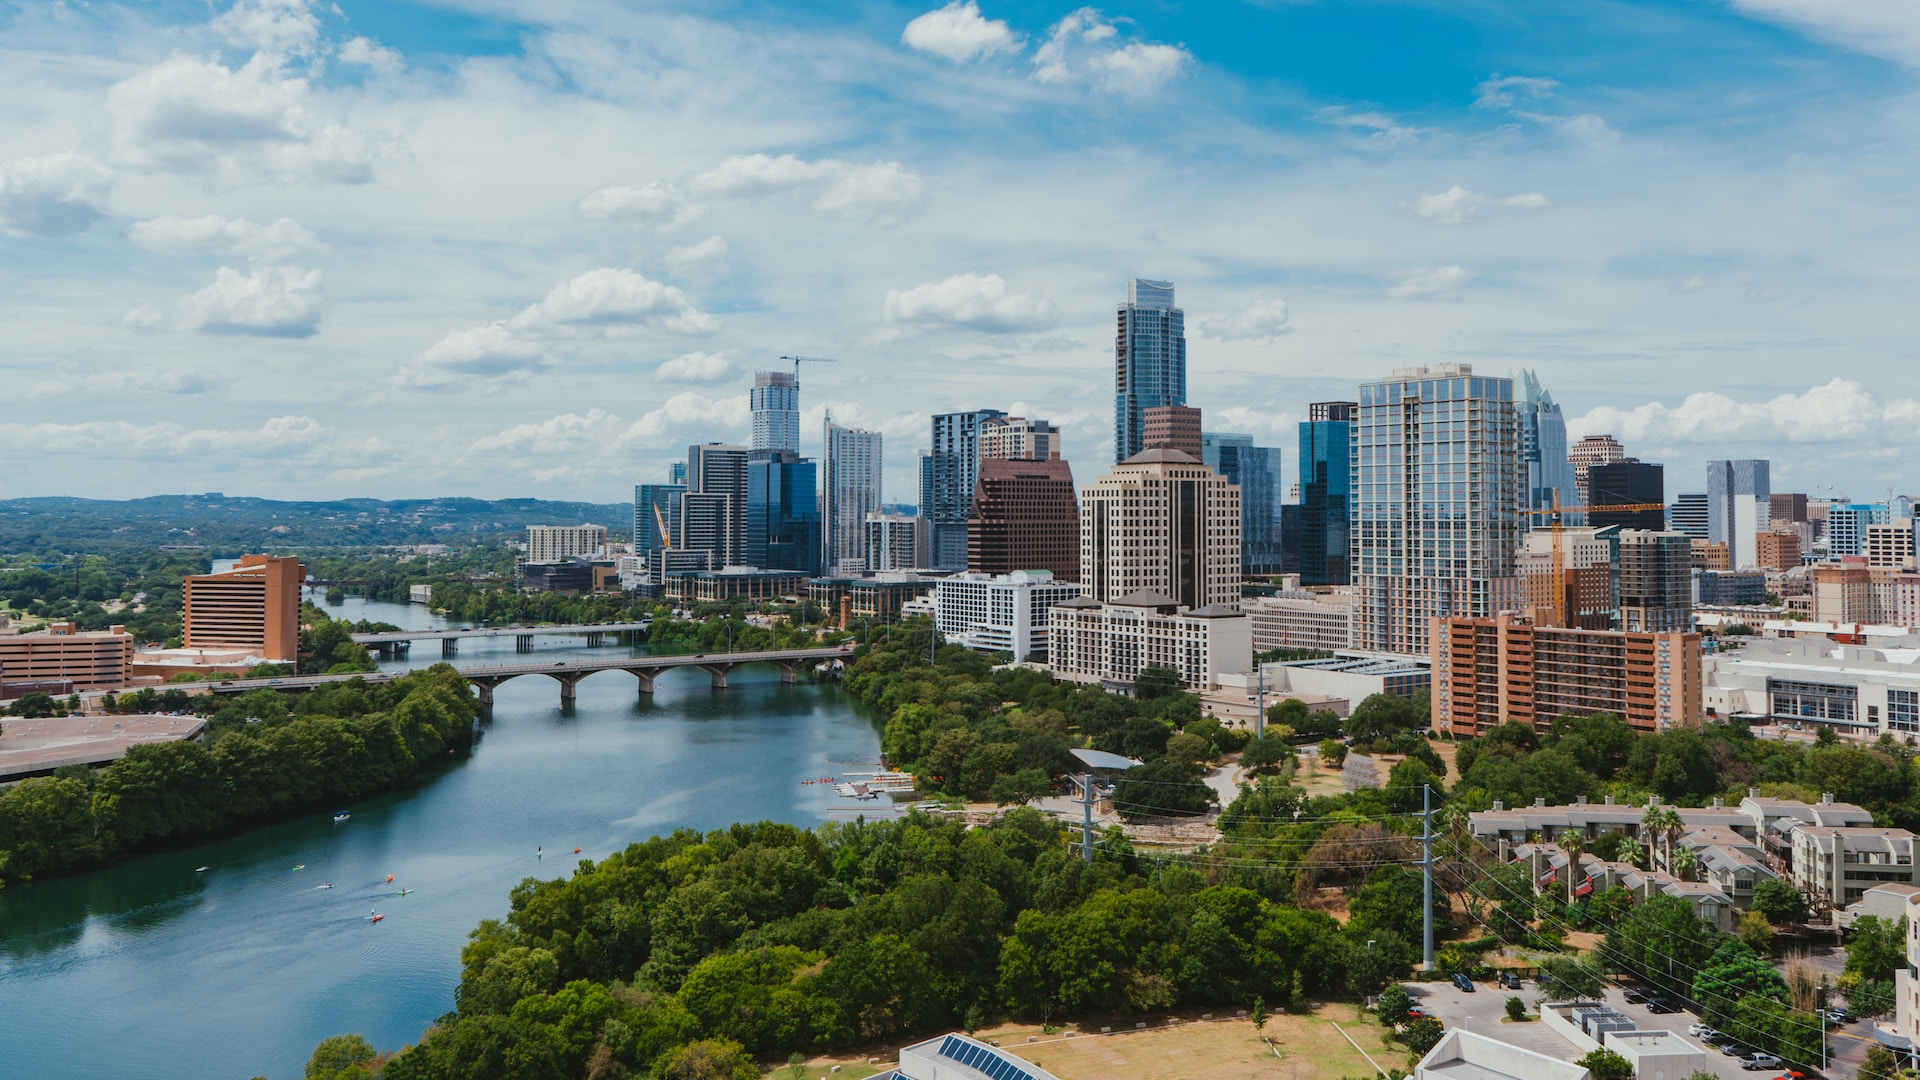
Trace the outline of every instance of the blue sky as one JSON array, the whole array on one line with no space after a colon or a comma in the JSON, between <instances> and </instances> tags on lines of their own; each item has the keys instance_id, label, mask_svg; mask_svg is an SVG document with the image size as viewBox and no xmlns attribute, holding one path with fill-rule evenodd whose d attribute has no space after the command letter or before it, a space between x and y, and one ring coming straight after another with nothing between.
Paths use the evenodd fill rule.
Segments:
<instances>
[{"instance_id":1,"label":"blue sky","mask_svg":"<svg viewBox=\"0 0 1920 1080\"><path fill-rule=\"evenodd\" d=\"M542 495L617 501L695 441L743 439L750 375L791 351L842 359L802 373L810 432L824 413L886 433L889 496L907 498L928 412L990 405L1060 422L1083 483L1109 458L1112 311L1130 275L1173 278L1189 318L1191 395L1214 426L1290 448L1305 407L1401 366L1460 361L1497 374L1534 367L1580 433L1610 431L1689 491L1707 458L1771 456L1777 486L1815 493L1904 491L1920 420L1914 185L1920 10L1902 0L1454 3L883 3L339 2L0 4L0 247L0 493L123 496L206 489L276 496Z\"/></svg>"}]
</instances>

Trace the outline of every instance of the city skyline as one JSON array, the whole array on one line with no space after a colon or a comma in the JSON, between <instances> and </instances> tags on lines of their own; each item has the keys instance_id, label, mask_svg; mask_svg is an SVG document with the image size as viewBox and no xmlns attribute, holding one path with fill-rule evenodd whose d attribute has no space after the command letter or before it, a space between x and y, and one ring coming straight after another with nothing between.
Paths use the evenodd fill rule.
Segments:
<instances>
[{"instance_id":1,"label":"city skyline","mask_svg":"<svg viewBox=\"0 0 1920 1080\"><path fill-rule=\"evenodd\" d=\"M745 377L793 351L841 358L808 378L807 432L825 414L890 436L890 500L909 495L916 435L928 414L990 406L1053 418L1082 468L1111 457L1112 303L1130 276L1176 281L1189 314L1189 398L1221 429L1284 446L1311 401L1347 399L1355 382L1405 365L1467 361L1490 373L1534 369L1566 410L1569 439L1604 430L1682 478L1711 460L1774 459L1776 487L1869 496L1895 485L1920 412L1902 264L1917 212L1902 199L1915 39L1856 10L1789 0L1559 10L1554 31L1437 6L1278 5L1213 13L1117 4L1096 12L1025 3L778 9L778 35L744 29L775 9L475 9L250 0L241 4L21 8L2 15L16 119L0 131L0 252L11 337L0 349L1 436L14 451L9 496L242 489L261 496L547 494L608 500L699 436L749 442ZM1246 44L1271 37L1297 42L1284 62ZM1322 44L1368 40L1365 59Z\"/></svg>"}]
</instances>

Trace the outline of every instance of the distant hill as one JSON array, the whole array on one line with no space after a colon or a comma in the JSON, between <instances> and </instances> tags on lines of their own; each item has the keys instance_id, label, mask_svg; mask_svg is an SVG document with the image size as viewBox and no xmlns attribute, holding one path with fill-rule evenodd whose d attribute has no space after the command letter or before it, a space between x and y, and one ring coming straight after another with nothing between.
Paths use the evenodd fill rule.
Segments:
<instances>
[{"instance_id":1,"label":"distant hill","mask_svg":"<svg viewBox=\"0 0 1920 1080\"><path fill-rule=\"evenodd\" d=\"M119 548L203 548L214 557L275 547L354 546L441 542L521 532L530 524L602 524L615 531L631 530L631 505L518 499L488 500L461 498L394 500L282 501L208 493L196 495L165 495L122 501L56 497L0 499L0 555L30 553L90 553Z\"/></svg>"}]
</instances>

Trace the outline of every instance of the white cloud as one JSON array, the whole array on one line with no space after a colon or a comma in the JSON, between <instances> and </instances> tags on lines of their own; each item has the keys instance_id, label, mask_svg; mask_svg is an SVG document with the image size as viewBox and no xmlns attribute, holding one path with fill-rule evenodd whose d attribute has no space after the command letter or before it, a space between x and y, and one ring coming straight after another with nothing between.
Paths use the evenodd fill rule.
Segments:
<instances>
[{"instance_id":1,"label":"white cloud","mask_svg":"<svg viewBox=\"0 0 1920 1080\"><path fill-rule=\"evenodd\" d=\"M964 62L998 53L1017 53L1023 46L1004 20L989 20L983 17L975 0L955 0L944 7L924 13L910 22L903 32L902 41L911 48L936 55L955 62Z\"/></svg>"},{"instance_id":2,"label":"white cloud","mask_svg":"<svg viewBox=\"0 0 1920 1080\"><path fill-rule=\"evenodd\" d=\"M0 164L0 230L15 235L59 237L84 231L107 212L112 172L86 156L71 151L42 156L18 159Z\"/></svg>"},{"instance_id":3,"label":"white cloud","mask_svg":"<svg viewBox=\"0 0 1920 1080\"><path fill-rule=\"evenodd\" d=\"M675 395L645 414L620 437L620 446L663 446L682 449L692 440L712 438L715 427L733 431L746 428L750 416L748 395L743 394L721 398L707 398L691 390Z\"/></svg>"},{"instance_id":4,"label":"white cloud","mask_svg":"<svg viewBox=\"0 0 1920 1080\"><path fill-rule=\"evenodd\" d=\"M1455 184L1444 192L1433 194L1422 194L1414 200L1413 209L1417 215L1437 225L1447 226L1465 224L1478 218L1484 206L1494 205L1526 210L1545 209L1550 203L1542 193L1525 193L1502 197L1496 197L1474 192Z\"/></svg>"},{"instance_id":5,"label":"white cloud","mask_svg":"<svg viewBox=\"0 0 1920 1080\"><path fill-rule=\"evenodd\" d=\"M948 325L998 334L1044 329L1058 320L1059 310L1051 300L1025 293L1011 292L1002 276L967 273L919 285L906 291L890 290L886 296L882 315L887 322L899 324Z\"/></svg>"},{"instance_id":6,"label":"white cloud","mask_svg":"<svg viewBox=\"0 0 1920 1080\"><path fill-rule=\"evenodd\" d=\"M64 373L39 381L29 388L26 397L31 400L65 397L79 392L146 392L185 395L200 394L216 389L220 383L205 369L169 367L156 371L144 372L120 370L82 374Z\"/></svg>"},{"instance_id":7,"label":"white cloud","mask_svg":"<svg viewBox=\"0 0 1920 1080\"><path fill-rule=\"evenodd\" d=\"M385 47L363 36L357 36L340 45L337 56L342 63L367 67L378 74L387 75L398 74L404 67L403 58L398 51Z\"/></svg>"},{"instance_id":8,"label":"white cloud","mask_svg":"<svg viewBox=\"0 0 1920 1080\"><path fill-rule=\"evenodd\" d=\"M309 9L308 0L238 0L233 7L215 18L209 26L231 43L266 52L285 54L302 54L312 51L319 34L319 21Z\"/></svg>"},{"instance_id":9,"label":"white cloud","mask_svg":"<svg viewBox=\"0 0 1920 1080\"><path fill-rule=\"evenodd\" d=\"M100 458L171 458L204 455L241 455L254 458L293 458L325 449L335 440L331 431L311 417L289 415L268 419L259 429L192 429L170 422L140 425L125 421L91 421L68 424L50 423L0 423L0 443L35 446L51 452L88 454Z\"/></svg>"},{"instance_id":10,"label":"white cloud","mask_svg":"<svg viewBox=\"0 0 1920 1080\"><path fill-rule=\"evenodd\" d=\"M657 282L629 269L601 268L585 272L554 287L545 298L516 316L508 325L515 330L550 331L580 329L647 328L692 335L708 334L719 327L716 319L693 306L679 288Z\"/></svg>"},{"instance_id":11,"label":"white cloud","mask_svg":"<svg viewBox=\"0 0 1920 1080\"><path fill-rule=\"evenodd\" d=\"M1742 402L1715 391L1692 393L1677 407L1653 402L1626 409L1602 406L1568 422L1570 430L1581 435L1608 432L1630 442L1722 443L1727 442L1859 443L1869 445L1879 442L1910 444L1920 439L1920 401L1867 391L1858 381L1837 378L1799 394L1784 394L1763 402Z\"/></svg>"},{"instance_id":12,"label":"white cloud","mask_svg":"<svg viewBox=\"0 0 1920 1080\"><path fill-rule=\"evenodd\" d=\"M1521 100L1533 100L1549 96L1558 83L1550 79L1520 76L1494 76L1477 84L1474 108L1511 108Z\"/></svg>"},{"instance_id":13,"label":"white cloud","mask_svg":"<svg viewBox=\"0 0 1920 1080\"><path fill-rule=\"evenodd\" d=\"M1753 16L1802 28L1815 35L1867 54L1892 60L1910 67L1920 67L1920 10L1908 0L1730 0L1731 6Z\"/></svg>"},{"instance_id":14,"label":"white cloud","mask_svg":"<svg viewBox=\"0 0 1920 1080\"><path fill-rule=\"evenodd\" d=\"M1368 133L1368 142L1382 146L1396 146L1428 133L1430 129L1404 124L1386 114L1376 111L1351 112L1342 107L1330 107L1321 110L1316 115L1322 122L1354 131Z\"/></svg>"},{"instance_id":15,"label":"white cloud","mask_svg":"<svg viewBox=\"0 0 1920 1080\"><path fill-rule=\"evenodd\" d=\"M596 219L624 220L665 229L686 223L703 215L707 207L689 201L671 185L655 180L643 186L611 186L600 188L580 200L577 210L584 217Z\"/></svg>"},{"instance_id":16,"label":"white cloud","mask_svg":"<svg viewBox=\"0 0 1920 1080\"><path fill-rule=\"evenodd\" d=\"M280 218L265 226L246 219L229 219L210 214L191 218L168 215L136 223L128 228L128 238L138 246L161 254L239 256L271 262L284 260L300 253L318 250L324 247L317 236L289 218Z\"/></svg>"},{"instance_id":17,"label":"white cloud","mask_svg":"<svg viewBox=\"0 0 1920 1080\"><path fill-rule=\"evenodd\" d=\"M471 445L474 451L510 451L548 455L587 454L607 446L620 436L620 418L595 407L584 416L574 413L557 415L538 423L519 424L497 434L479 439Z\"/></svg>"},{"instance_id":18,"label":"white cloud","mask_svg":"<svg viewBox=\"0 0 1920 1080\"><path fill-rule=\"evenodd\" d=\"M1193 59L1192 54L1180 46L1143 42L1114 44L1118 34L1116 25L1095 8L1083 7L1058 20L1034 55L1034 78L1043 83L1064 84L1085 81L1100 89L1132 95L1149 93L1181 73Z\"/></svg>"},{"instance_id":19,"label":"white cloud","mask_svg":"<svg viewBox=\"0 0 1920 1080\"><path fill-rule=\"evenodd\" d=\"M134 325L158 325L169 322L177 329L206 333L295 338L309 337L318 332L324 300L321 271L272 266L257 267L244 275L225 265L217 270L212 284L174 303L169 319L151 308L138 309L128 317Z\"/></svg>"},{"instance_id":20,"label":"white cloud","mask_svg":"<svg viewBox=\"0 0 1920 1080\"><path fill-rule=\"evenodd\" d=\"M1256 437L1274 437L1287 438L1297 434L1300 417L1287 412L1270 402L1261 406L1233 406L1207 410L1208 427L1252 435Z\"/></svg>"},{"instance_id":21,"label":"white cloud","mask_svg":"<svg viewBox=\"0 0 1920 1080\"><path fill-rule=\"evenodd\" d=\"M110 88L106 110L114 128L118 157L136 167L207 176L227 185L261 177L284 180L315 179L359 184L371 179L371 150L362 138L317 114L306 79L286 76L281 56L261 51L239 69L229 69L216 60L176 55Z\"/></svg>"},{"instance_id":22,"label":"white cloud","mask_svg":"<svg viewBox=\"0 0 1920 1080\"><path fill-rule=\"evenodd\" d=\"M1398 273L1386 293L1390 299L1458 299L1461 291L1473 278L1472 272L1457 264L1430 268L1414 268Z\"/></svg>"},{"instance_id":23,"label":"white cloud","mask_svg":"<svg viewBox=\"0 0 1920 1080\"><path fill-rule=\"evenodd\" d=\"M664 257L666 264L678 273L685 274L709 269L724 261L730 252L723 237L716 234L696 243L670 249Z\"/></svg>"},{"instance_id":24,"label":"white cloud","mask_svg":"<svg viewBox=\"0 0 1920 1080\"><path fill-rule=\"evenodd\" d=\"M1260 299L1244 310L1226 317L1207 320L1201 323L1201 329L1208 339L1270 341L1277 337L1290 333L1292 329L1287 303L1278 297Z\"/></svg>"},{"instance_id":25,"label":"white cloud","mask_svg":"<svg viewBox=\"0 0 1920 1080\"><path fill-rule=\"evenodd\" d=\"M718 197L753 197L794 190L817 191L812 208L831 217L886 223L898 220L921 201L924 185L920 177L897 161L878 161L864 164L835 159L808 162L792 154L779 155L753 154L731 157L712 170L694 176L689 183L695 191Z\"/></svg>"},{"instance_id":26,"label":"white cloud","mask_svg":"<svg viewBox=\"0 0 1920 1080\"><path fill-rule=\"evenodd\" d=\"M527 378L532 372L558 363L540 344L517 337L503 322L494 322L465 330L450 333L423 352L416 363L403 367L396 378L403 385L429 389L456 388L465 383L512 381Z\"/></svg>"},{"instance_id":27,"label":"white cloud","mask_svg":"<svg viewBox=\"0 0 1920 1080\"><path fill-rule=\"evenodd\" d=\"M695 351L664 362L656 368L654 375L659 381L682 383L710 383L723 381L734 377L736 369L732 362L722 353L708 353Z\"/></svg>"}]
</instances>

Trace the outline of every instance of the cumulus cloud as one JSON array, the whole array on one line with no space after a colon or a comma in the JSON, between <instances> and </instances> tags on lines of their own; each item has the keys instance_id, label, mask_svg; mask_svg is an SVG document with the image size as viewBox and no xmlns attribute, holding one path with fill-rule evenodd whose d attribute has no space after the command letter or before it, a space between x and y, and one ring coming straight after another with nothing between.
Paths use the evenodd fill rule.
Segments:
<instances>
[{"instance_id":1,"label":"cumulus cloud","mask_svg":"<svg viewBox=\"0 0 1920 1080\"><path fill-rule=\"evenodd\" d=\"M944 7L924 13L910 22L903 32L902 41L911 48L936 55L955 62L964 62L999 53L1017 53L1024 46L1003 20L989 20L983 17L975 0L956 0Z\"/></svg>"},{"instance_id":2,"label":"cumulus cloud","mask_svg":"<svg viewBox=\"0 0 1920 1080\"><path fill-rule=\"evenodd\" d=\"M723 381L734 377L736 369L732 362L722 353L709 353L695 351L664 362L655 369L655 378L661 381L683 383L710 383Z\"/></svg>"},{"instance_id":3,"label":"cumulus cloud","mask_svg":"<svg viewBox=\"0 0 1920 1080\"><path fill-rule=\"evenodd\" d=\"M1920 11L1906 0L1731 0L1731 6L1752 16L1801 28L1815 36L1867 54L1891 60L1910 67L1920 67Z\"/></svg>"},{"instance_id":4,"label":"cumulus cloud","mask_svg":"<svg viewBox=\"0 0 1920 1080\"><path fill-rule=\"evenodd\" d=\"M1422 299L1447 300L1458 299L1461 291L1473 278L1473 272L1457 264L1430 268L1412 268L1396 274L1393 283L1387 290L1386 296L1396 299Z\"/></svg>"},{"instance_id":5,"label":"cumulus cloud","mask_svg":"<svg viewBox=\"0 0 1920 1080\"><path fill-rule=\"evenodd\" d=\"M215 59L176 55L110 88L106 108L114 133L118 158L134 167L208 176L217 183L230 184L261 177L286 180L312 179L361 184L371 179L371 150L364 139L318 113L306 79L286 75L284 57L263 50L238 69L230 69Z\"/></svg>"},{"instance_id":6,"label":"cumulus cloud","mask_svg":"<svg viewBox=\"0 0 1920 1080\"><path fill-rule=\"evenodd\" d=\"M689 201L672 185L656 180L642 186L610 186L601 188L584 197L576 208L583 217L607 220L622 220L664 229L687 223L703 215L707 207Z\"/></svg>"},{"instance_id":7,"label":"cumulus cloud","mask_svg":"<svg viewBox=\"0 0 1920 1080\"><path fill-rule=\"evenodd\" d=\"M674 248L668 251L664 258L669 267L682 274L711 269L726 259L729 250L724 238L716 234L696 243Z\"/></svg>"},{"instance_id":8,"label":"cumulus cloud","mask_svg":"<svg viewBox=\"0 0 1920 1080\"><path fill-rule=\"evenodd\" d=\"M1920 438L1920 401L1869 392L1858 381L1837 378L1798 394L1783 394L1766 401L1742 402L1714 390L1690 395L1677 407L1654 401L1628 409L1602 406L1568 422L1570 429L1581 435L1608 432L1630 442L1720 443L1729 442L1861 443L1890 442L1909 444Z\"/></svg>"},{"instance_id":9,"label":"cumulus cloud","mask_svg":"<svg viewBox=\"0 0 1920 1080\"><path fill-rule=\"evenodd\" d=\"M270 262L281 261L301 253L318 250L324 247L317 236L289 218L280 218L264 226L246 219L230 219L210 214L191 218L168 215L135 223L128 230L128 238L138 246L160 254L238 256Z\"/></svg>"},{"instance_id":10,"label":"cumulus cloud","mask_svg":"<svg viewBox=\"0 0 1920 1080\"><path fill-rule=\"evenodd\" d=\"M629 269L598 268L556 285L545 298L518 314L509 324L512 329L543 331L622 328L647 328L692 335L711 333L719 324L712 316L696 308L679 288L657 282Z\"/></svg>"},{"instance_id":11,"label":"cumulus cloud","mask_svg":"<svg viewBox=\"0 0 1920 1080\"><path fill-rule=\"evenodd\" d=\"M214 19L210 25L214 31L233 44L267 52L303 54L311 51L319 38L319 21L309 8L307 0L239 0L234 6Z\"/></svg>"},{"instance_id":12,"label":"cumulus cloud","mask_svg":"<svg viewBox=\"0 0 1920 1080\"><path fill-rule=\"evenodd\" d=\"M366 67L379 74L389 75L398 73L405 65L399 52L381 45L363 36L348 40L340 46L337 56L342 63Z\"/></svg>"},{"instance_id":13,"label":"cumulus cloud","mask_svg":"<svg viewBox=\"0 0 1920 1080\"><path fill-rule=\"evenodd\" d=\"M170 367L157 371L142 372L125 370L87 373L66 372L37 382L27 392L26 397L31 400L63 397L81 392L145 392L190 395L208 392L218 386L217 380L208 372L202 369Z\"/></svg>"},{"instance_id":14,"label":"cumulus cloud","mask_svg":"<svg viewBox=\"0 0 1920 1080\"><path fill-rule=\"evenodd\" d=\"M481 438L472 444L474 451L493 451L538 452L544 455L584 454L604 447L619 437L620 418L596 407L584 415L569 413L554 416L544 421L516 425L494 435Z\"/></svg>"},{"instance_id":15,"label":"cumulus cloud","mask_svg":"<svg viewBox=\"0 0 1920 1080\"><path fill-rule=\"evenodd\" d=\"M1413 210L1420 217L1437 225L1448 226L1465 224L1477 219L1486 207L1495 206L1526 210L1545 209L1550 203L1542 193L1524 193L1499 197L1473 192L1456 184L1444 192L1433 194L1422 194L1413 201Z\"/></svg>"},{"instance_id":16,"label":"cumulus cloud","mask_svg":"<svg viewBox=\"0 0 1920 1080\"><path fill-rule=\"evenodd\" d=\"M78 153L66 152L0 163L0 230L15 235L59 237L84 231L107 212L107 203L112 181L112 172L91 159Z\"/></svg>"},{"instance_id":17,"label":"cumulus cloud","mask_svg":"<svg viewBox=\"0 0 1920 1080\"><path fill-rule=\"evenodd\" d=\"M1182 46L1143 42L1118 43L1118 27L1096 9L1084 6L1062 18L1050 29L1047 40L1034 53L1034 78L1040 82L1060 84L1084 82L1103 90L1133 95L1150 93L1181 73L1194 57Z\"/></svg>"},{"instance_id":18,"label":"cumulus cloud","mask_svg":"<svg viewBox=\"0 0 1920 1080\"><path fill-rule=\"evenodd\" d=\"M212 284L176 302L169 313L143 307L128 317L130 324L152 326L171 324L173 328L205 333L294 338L310 337L318 332L324 300L321 271L272 266L258 267L245 274L224 266L218 269Z\"/></svg>"},{"instance_id":19,"label":"cumulus cloud","mask_svg":"<svg viewBox=\"0 0 1920 1080\"><path fill-rule=\"evenodd\" d=\"M451 388L473 381L510 381L528 378L533 372L558 363L540 344L517 336L501 321L450 333L424 351L415 363L403 367L396 378L401 384L425 389Z\"/></svg>"},{"instance_id":20,"label":"cumulus cloud","mask_svg":"<svg viewBox=\"0 0 1920 1080\"><path fill-rule=\"evenodd\" d=\"M1549 96L1558 83L1550 79L1520 76L1494 76L1477 84L1474 108L1511 108L1523 100L1535 100Z\"/></svg>"},{"instance_id":21,"label":"cumulus cloud","mask_svg":"<svg viewBox=\"0 0 1920 1080\"><path fill-rule=\"evenodd\" d=\"M889 290L884 303L883 317L889 323L931 326L952 326L998 334L1044 329L1058 320L1059 310L1051 300L1030 294L1010 291L1006 281L998 275L978 275L969 273L919 285L905 291Z\"/></svg>"},{"instance_id":22,"label":"cumulus cloud","mask_svg":"<svg viewBox=\"0 0 1920 1080\"><path fill-rule=\"evenodd\" d=\"M753 154L730 157L716 168L694 176L689 183L695 192L716 197L746 198L799 190L814 191L813 209L831 217L885 223L898 220L920 203L925 185L919 176L897 161L878 161L864 164L835 159L823 159L810 162L791 154L779 155Z\"/></svg>"},{"instance_id":23,"label":"cumulus cloud","mask_svg":"<svg viewBox=\"0 0 1920 1080\"><path fill-rule=\"evenodd\" d=\"M1381 146L1396 146L1413 140L1428 133L1430 129L1404 124L1386 114L1376 111L1353 112L1342 107L1330 107L1321 110L1316 115L1322 122L1367 135L1368 142Z\"/></svg>"},{"instance_id":24,"label":"cumulus cloud","mask_svg":"<svg viewBox=\"0 0 1920 1080\"><path fill-rule=\"evenodd\" d=\"M1282 299L1275 297L1258 300L1244 310L1232 315L1202 322L1201 329L1207 338L1225 340L1247 340L1268 341L1291 332L1288 306Z\"/></svg>"},{"instance_id":25,"label":"cumulus cloud","mask_svg":"<svg viewBox=\"0 0 1920 1080\"><path fill-rule=\"evenodd\" d=\"M645 414L620 436L620 446L676 446L683 449L691 438L709 437L714 429L738 430L747 427L750 416L748 395L742 394L721 398L709 398L692 391L685 391L669 398L659 406Z\"/></svg>"},{"instance_id":26,"label":"cumulus cloud","mask_svg":"<svg viewBox=\"0 0 1920 1080\"><path fill-rule=\"evenodd\" d=\"M90 421L74 423L0 423L0 441L12 445L34 445L51 452L83 453L100 457L165 458L213 455L258 458L298 457L326 450L336 441L331 431L310 417L289 415L269 419L257 429L192 429L170 422L140 425L125 421Z\"/></svg>"}]
</instances>

